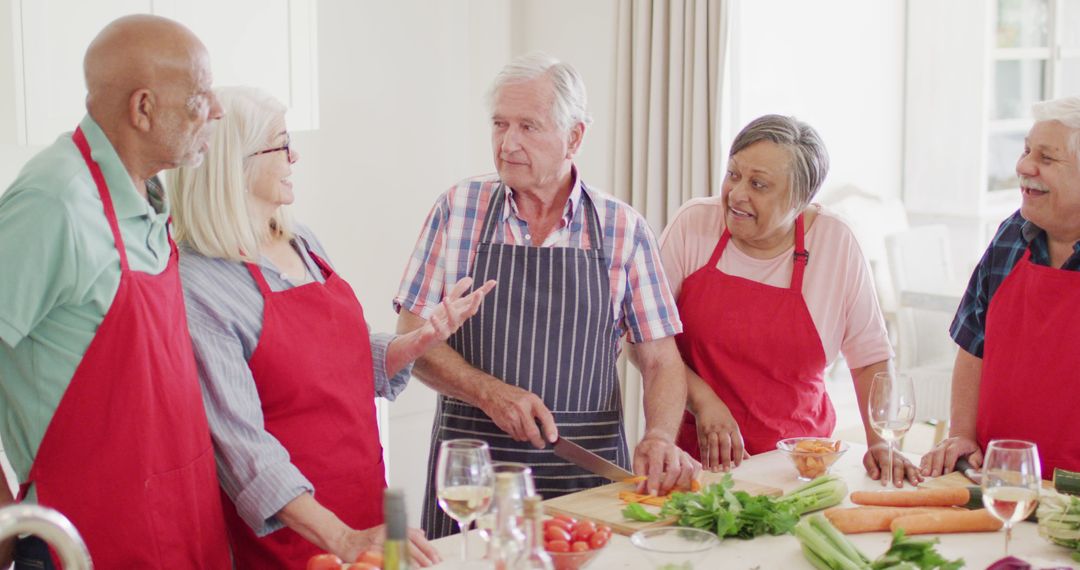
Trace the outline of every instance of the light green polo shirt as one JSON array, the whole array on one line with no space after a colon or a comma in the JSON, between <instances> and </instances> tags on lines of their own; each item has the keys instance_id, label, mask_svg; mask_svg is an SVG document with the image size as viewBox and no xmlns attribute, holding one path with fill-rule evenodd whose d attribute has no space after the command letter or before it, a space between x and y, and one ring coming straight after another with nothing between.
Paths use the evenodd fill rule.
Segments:
<instances>
[{"instance_id":1,"label":"light green polo shirt","mask_svg":"<svg viewBox=\"0 0 1080 570\"><path fill-rule=\"evenodd\" d=\"M20 482L25 481L42 438L75 371L114 298L120 279L119 257L93 177L68 132L29 161L0 199L0 438ZM170 252L167 236L168 211L159 187L148 191L150 201L140 196L111 143L88 114L80 124L90 146L92 158L100 165L111 195L132 270L158 274L166 268Z\"/></svg>"}]
</instances>

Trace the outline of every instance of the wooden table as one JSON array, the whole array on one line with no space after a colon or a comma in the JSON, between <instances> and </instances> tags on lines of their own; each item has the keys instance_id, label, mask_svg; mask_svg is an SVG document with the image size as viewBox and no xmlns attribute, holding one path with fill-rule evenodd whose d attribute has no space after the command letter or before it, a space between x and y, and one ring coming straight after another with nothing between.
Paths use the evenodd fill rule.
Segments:
<instances>
[{"instance_id":1,"label":"wooden table","mask_svg":"<svg viewBox=\"0 0 1080 570\"><path fill-rule=\"evenodd\" d=\"M812 569L801 552L797 539L793 535L759 537L749 540L725 539L697 568L720 568L737 570ZM968 569L981 569L1003 557L1004 535L1003 531L994 533L942 534L937 550L949 559L963 557ZM1010 553L1029 562L1036 568L1052 567L1079 567L1071 560L1067 549L1054 545L1039 537L1035 523L1023 522L1014 527ZM794 468L786 457L774 451L756 456L746 461L733 472L736 477L789 490L799 486ZM597 570L620 569L649 569L649 564L625 536L614 535L609 545L588 568ZM844 478L851 490L881 489L880 483L867 477L861 463L866 446L852 443L848 452L834 465L832 472ZM873 559L887 549L892 537L886 533L869 533L849 536L857 547ZM460 554L460 537L455 535L434 541L446 561L437 568L460 568L456 562ZM478 556L484 550L474 531L470 539L470 551ZM469 568L483 568L479 565Z\"/></svg>"}]
</instances>

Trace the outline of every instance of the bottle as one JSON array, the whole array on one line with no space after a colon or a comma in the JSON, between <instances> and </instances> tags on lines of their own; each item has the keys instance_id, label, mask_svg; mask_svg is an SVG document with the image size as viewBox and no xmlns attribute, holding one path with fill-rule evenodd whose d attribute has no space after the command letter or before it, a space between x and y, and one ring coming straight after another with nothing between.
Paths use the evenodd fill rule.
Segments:
<instances>
[{"instance_id":1,"label":"bottle","mask_svg":"<svg viewBox=\"0 0 1080 570\"><path fill-rule=\"evenodd\" d=\"M496 519L495 528L488 544L488 551L487 560L494 563L496 570L510 570L524 548L524 537L518 524L520 513L514 493L514 473L495 473L494 504Z\"/></svg>"},{"instance_id":2,"label":"bottle","mask_svg":"<svg viewBox=\"0 0 1080 570\"><path fill-rule=\"evenodd\" d=\"M383 570L408 570L412 568L408 547L407 528L404 495L400 489L392 489L386 488L384 492L384 516L386 536L383 546Z\"/></svg>"},{"instance_id":3,"label":"bottle","mask_svg":"<svg viewBox=\"0 0 1080 570\"><path fill-rule=\"evenodd\" d=\"M526 547L518 558L514 566L515 570L554 570L553 561L550 555L544 550L543 510L541 504L541 497L535 495L524 498L524 508Z\"/></svg>"}]
</instances>

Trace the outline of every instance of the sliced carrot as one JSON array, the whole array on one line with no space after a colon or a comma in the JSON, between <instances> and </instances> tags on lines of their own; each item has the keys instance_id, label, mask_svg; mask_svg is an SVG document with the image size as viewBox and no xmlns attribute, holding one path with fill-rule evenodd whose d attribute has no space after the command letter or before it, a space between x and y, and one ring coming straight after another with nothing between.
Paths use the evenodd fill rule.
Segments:
<instances>
[{"instance_id":1,"label":"sliced carrot","mask_svg":"<svg viewBox=\"0 0 1080 570\"><path fill-rule=\"evenodd\" d=\"M906 535L938 533L990 532L999 530L1003 525L1002 521L995 518L985 509L975 510L958 510L947 512L932 512L900 517L893 520L890 525L890 530L903 529Z\"/></svg>"},{"instance_id":2,"label":"sliced carrot","mask_svg":"<svg viewBox=\"0 0 1080 570\"><path fill-rule=\"evenodd\" d=\"M851 493L850 499L854 504L899 507L946 506L960 506L966 504L970 498L970 492L964 487L905 490L857 491Z\"/></svg>"},{"instance_id":3,"label":"sliced carrot","mask_svg":"<svg viewBox=\"0 0 1080 570\"><path fill-rule=\"evenodd\" d=\"M667 496L647 496L639 503L654 506L663 507L669 497Z\"/></svg>"},{"instance_id":4,"label":"sliced carrot","mask_svg":"<svg viewBox=\"0 0 1080 570\"><path fill-rule=\"evenodd\" d=\"M622 481L624 483L636 484L646 480L648 476L642 475L627 478Z\"/></svg>"},{"instance_id":5,"label":"sliced carrot","mask_svg":"<svg viewBox=\"0 0 1080 570\"><path fill-rule=\"evenodd\" d=\"M638 503L649 497L648 495L640 494L634 492L628 491L622 491L618 493L618 497L621 501L629 503Z\"/></svg>"},{"instance_id":6,"label":"sliced carrot","mask_svg":"<svg viewBox=\"0 0 1080 570\"><path fill-rule=\"evenodd\" d=\"M931 513L939 510L950 511L956 510L950 507L890 507L862 506L860 507L846 508L836 507L825 510L824 515L837 529L846 534L850 534L870 532L889 531L892 521L897 518L925 513Z\"/></svg>"}]
</instances>

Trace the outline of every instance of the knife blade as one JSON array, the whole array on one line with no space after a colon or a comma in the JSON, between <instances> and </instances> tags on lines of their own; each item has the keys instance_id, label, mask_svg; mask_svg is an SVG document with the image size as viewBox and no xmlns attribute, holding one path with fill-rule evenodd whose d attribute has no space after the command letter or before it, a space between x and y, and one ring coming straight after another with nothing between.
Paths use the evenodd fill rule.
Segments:
<instances>
[{"instance_id":1,"label":"knife blade","mask_svg":"<svg viewBox=\"0 0 1080 570\"><path fill-rule=\"evenodd\" d=\"M590 472L615 482L620 482L635 475L630 472L575 443L561 437L555 442L553 451L558 456Z\"/></svg>"}]
</instances>

